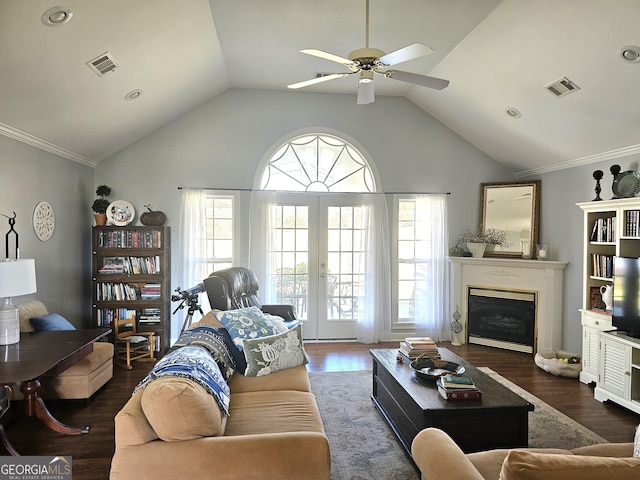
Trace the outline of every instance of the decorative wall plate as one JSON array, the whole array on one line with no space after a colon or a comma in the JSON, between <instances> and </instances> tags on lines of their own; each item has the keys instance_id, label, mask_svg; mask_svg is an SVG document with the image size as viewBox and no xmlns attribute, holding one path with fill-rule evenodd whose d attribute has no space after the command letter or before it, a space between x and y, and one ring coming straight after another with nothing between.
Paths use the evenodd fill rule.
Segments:
<instances>
[{"instance_id":1,"label":"decorative wall plate","mask_svg":"<svg viewBox=\"0 0 640 480\"><path fill-rule=\"evenodd\" d=\"M107 225L124 226L128 225L133 221L135 214L135 209L129 202L122 200L116 200L109 205L106 212L107 220Z\"/></svg>"},{"instance_id":2,"label":"decorative wall plate","mask_svg":"<svg viewBox=\"0 0 640 480\"><path fill-rule=\"evenodd\" d=\"M618 198L626 198L635 197L640 191L640 172L634 171L626 171L616 175L616 176L613 182L612 188L614 195Z\"/></svg>"},{"instance_id":3,"label":"decorative wall plate","mask_svg":"<svg viewBox=\"0 0 640 480\"><path fill-rule=\"evenodd\" d=\"M47 241L52 237L55 227L55 217L53 208L48 202L42 201L37 204L33 213L33 227L37 237L42 241Z\"/></svg>"}]
</instances>

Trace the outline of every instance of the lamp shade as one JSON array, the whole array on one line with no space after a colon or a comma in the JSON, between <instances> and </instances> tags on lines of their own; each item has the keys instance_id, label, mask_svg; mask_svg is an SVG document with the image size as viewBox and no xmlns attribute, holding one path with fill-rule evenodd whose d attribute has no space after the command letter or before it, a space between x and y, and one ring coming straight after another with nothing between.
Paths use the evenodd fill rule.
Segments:
<instances>
[{"instance_id":1,"label":"lamp shade","mask_svg":"<svg viewBox=\"0 0 640 480\"><path fill-rule=\"evenodd\" d=\"M0 297L12 297L30 294L36 292L36 284L35 259L22 259L18 260L0 262Z\"/></svg>"}]
</instances>

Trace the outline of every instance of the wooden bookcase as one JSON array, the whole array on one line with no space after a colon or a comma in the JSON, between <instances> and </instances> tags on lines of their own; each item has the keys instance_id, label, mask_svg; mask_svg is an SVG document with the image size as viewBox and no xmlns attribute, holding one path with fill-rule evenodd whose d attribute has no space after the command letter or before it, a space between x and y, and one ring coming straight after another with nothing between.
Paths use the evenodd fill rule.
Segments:
<instances>
[{"instance_id":1,"label":"wooden bookcase","mask_svg":"<svg viewBox=\"0 0 640 480\"><path fill-rule=\"evenodd\" d=\"M92 318L94 327L111 326L112 318L135 315L138 331L152 331L156 334L154 350L161 356L169 348L171 331L170 290L170 228L145 226L103 227L95 226L92 232Z\"/></svg>"},{"instance_id":2,"label":"wooden bookcase","mask_svg":"<svg viewBox=\"0 0 640 480\"><path fill-rule=\"evenodd\" d=\"M602 346L601 337L603 332L615 330L611 320L611 312L604 311L599 290L601 286L613 285L612 270L613 256L640 257L640 197L621 199L587 202L576 204L583 210L583 301L580 309L583 334L582 351L582 371L579 378L583 383L599 382L598 375L601 370L599 362L602 357Z\"/></svg>"}]
</instances>

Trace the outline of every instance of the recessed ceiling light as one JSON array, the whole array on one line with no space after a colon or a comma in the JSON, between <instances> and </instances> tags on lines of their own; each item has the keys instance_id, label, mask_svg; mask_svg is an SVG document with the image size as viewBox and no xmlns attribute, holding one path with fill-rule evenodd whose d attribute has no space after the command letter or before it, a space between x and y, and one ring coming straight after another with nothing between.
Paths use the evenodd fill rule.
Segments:
<instances>
[{"instance_id":1,"label":"recessed ceiling light","mask_svg":"<svg viewBox=\"0 0 640 480\"><path fill-rule=\"evenodd\" d=\"M142 95L143 91L141 89L137 89L131 91L124 96L125 100L134 100L138 98Z\"/></svg>"},{"instance_id":2,"label":"recessed ceiling light","mask_svg":"<svg viewBox=\"0 0 640 480\"><path fill-rule=\"evenodd\" d=\"M521 116L521 112L515 108L511 107L510 107L506 109L506 112L510 117L515 118L520 118Z\"/></svg>"},{"instance_id":3,"label":"recessed ceiling light","mask_svg":"<svg viewBox=\"0 0 640 480\"><path fill-rule=\"evenodd\" d=\"M69 22L74 14L69 7L56 6L48 10L43 14L42 19L43 24L47 26L59 26Z\"/></svg>"},{"instance_id":4,"label":"recessed ceiling light","mask_svg":"<svg viewBox=\"0 0 640 480\"><path fill-rule=\"evenodd\" d=\"M619 51L619 56L622 61L629 63L636 63L640 62L640 47L632 45L628 45L623 47Z\"/></svg>"}]
</instances>

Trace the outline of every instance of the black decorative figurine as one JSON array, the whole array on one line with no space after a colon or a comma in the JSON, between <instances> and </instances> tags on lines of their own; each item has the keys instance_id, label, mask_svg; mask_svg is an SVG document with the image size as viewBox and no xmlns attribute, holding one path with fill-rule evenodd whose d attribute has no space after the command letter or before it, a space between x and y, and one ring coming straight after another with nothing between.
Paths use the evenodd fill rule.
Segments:
<instances>
[{"instance_id":1,"label":"black decorative figurine","mask_svg":"<svg viewBox=\"0 0 640 480\"><path fill-rule=\"evenodd\" d=\"M12 232L15 236L15 260L20 259L18 239L18 233L14 228L16 221L16 214L17 213L13 212L13 217L10 217L4 214L1 214L7 218L8 218L8 222L11 229L5 234L6 245L5 260L9 260L9 237Z\"/></svg>"},{"instance_id":2,"label":"black decorative figurine","mask_svg":"<svg viewBox=\"0 0 640 480\"><path fill-rule=\"evenodd\" d=\"M603 175L603 171L601 170L595 170L593 173L593 177L596 181L596 185L595 189L596 197L592 200L595 201L601 201L602 199L600 196L601 189L600 180L602 179Z\"/></svg>"},{"instance_id":3,"label":"black decorative figurine","mask_svg":"<svg viewBox=\"0 0 640 480\"><path fill-rule=\"evenodd\" d=\"M615 183L617 177L620 172L621 168L620 165L615 164L610 167L610 173L611 173L613 177L613 181L612 186L616 184ZM619 198L616 194L614 189L612 188L614 194L612 198L612 199L616 199Z\"/></svg>"}]
</instances>

